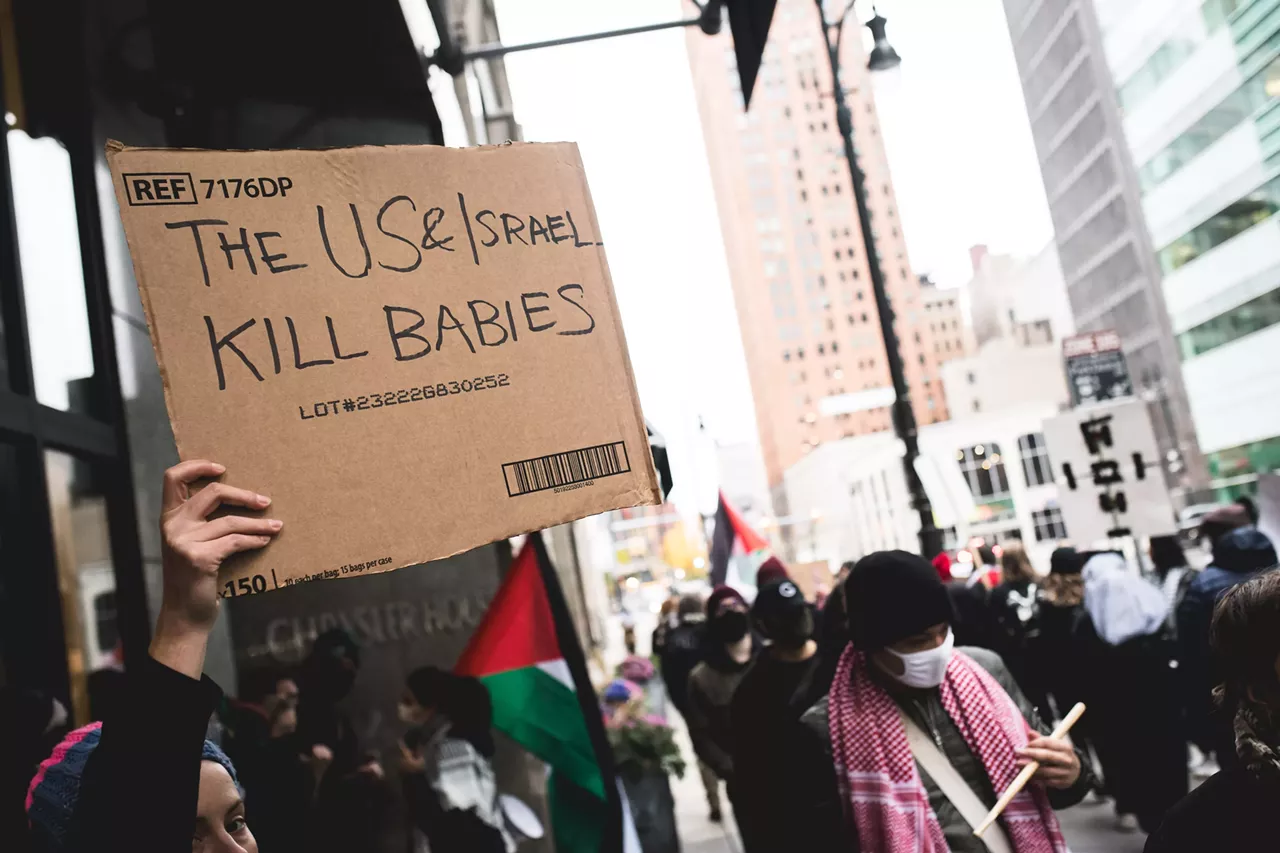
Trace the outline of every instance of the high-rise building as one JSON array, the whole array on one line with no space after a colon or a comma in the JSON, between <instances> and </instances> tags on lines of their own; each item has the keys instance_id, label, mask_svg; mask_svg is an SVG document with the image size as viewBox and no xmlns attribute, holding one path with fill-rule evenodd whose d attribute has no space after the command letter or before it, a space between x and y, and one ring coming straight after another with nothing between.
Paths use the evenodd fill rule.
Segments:
<instances>
[{"instance_id":1,"label":"high-rise building","mask_svg":"<svg viewBox=\"0 0 1280 853\"><path fill-rule=\"evenodd\" d=\"M1280 468L1280 376L1273 363L1280 350L1280 216L1280 43L1280 0L1149 0L1141 4L1111 0L1095 0L1103 41L1154 252L1152 258L1163 274L1163 295L1198 438L1217 497L1224 500L1253 489L1258 474Z\"/></svg>"},{"instance_id":2,"label":"high-rise building","mask_svg":"<svg viewBox=\"0 0 1280 853\"><path fill-rule=\"evenodd\" d=\"M890 378L848 170L831 98L832 78L815 4L806 0L779 0L749 112L744 111L730 35L708 38L698 31L689 36L690 58L753 394L766 472L778 512L785 512L778 489L784 470L825 441L892 429ZM843 40L841 73L850 105L887 292L897 319L897 334L917 422L928 424L948 417L919 283L908 259L860 38L853 32Z\"/></svg>"},{"instance_id":3,"label":"high-rise building","mask_svg":"<svg viewBox=\"0 0 1280 853\"><path fill-rule=\"evenodd\" d=\"M1169 485L1181 490L1200 488L1207 483L1161 282L1161 269L1144 220L1141 190L1125 140L1124 125L1112 80L1097 11L1092 0L1003 0L1055 234L1061 267L1076 325L1081 330L1115 329L1120 335L1136 391L1149 401L1156 436L1168 461ZM1150 11L1150 5L1123 0L1099 0L1097 7L1112 13L1122 5L1161 25L1164 19Z\"/></svg>"}]
</instances>

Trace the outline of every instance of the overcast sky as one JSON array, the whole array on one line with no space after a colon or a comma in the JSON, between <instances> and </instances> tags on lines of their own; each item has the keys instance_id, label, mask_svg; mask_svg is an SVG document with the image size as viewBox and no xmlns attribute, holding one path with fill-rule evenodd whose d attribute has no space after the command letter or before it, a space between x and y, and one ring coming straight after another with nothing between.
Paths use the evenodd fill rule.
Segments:
<instances>
[{"instance_id":1,"label":"overcast sky","mask_svg":"<svg viewBox=\"0 0 1280 853\"><path fill-rule=\"evenodd\" d=\"M696 422L701 416L715 439L726 443L755 440L754 417L682 30L677 30L512 55L506 60L516 113L528 141L573 140L580 145L602 227L646 415L669 436L677 485L676 500L705 505L714 495L714 470L695 448ZM877 102L913 266L946 285L959 286L969 278L968 246L985 241L996 251L1034 254L1052 234L1000 0L885 0L878 5L890 22L888 34L905 61L896 79L876 82ZM673 19L691 14L692 4L669 0L602 3L597 0L497 0L502 39L510 44ZM857 11L868 16L871 5L864 0Z\"/></svg>"}]
</instances>

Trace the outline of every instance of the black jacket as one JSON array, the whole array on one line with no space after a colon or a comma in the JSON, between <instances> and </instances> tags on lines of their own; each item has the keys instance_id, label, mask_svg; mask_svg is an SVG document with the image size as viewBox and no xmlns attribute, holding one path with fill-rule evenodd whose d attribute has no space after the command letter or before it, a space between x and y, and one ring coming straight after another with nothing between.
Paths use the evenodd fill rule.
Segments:
<instances>
[{"instance_id":1,"label":"black jacket","mask_svg":"<svg viewBox=\"0 0 1280 853\"><path fill-rule=\"evenodd\" d=\"M735 813L748 853L774 851L783 848L790 824L789 817L777 807L785 798L788 765L785 748L786 731L797 725L804 708L797 707L794 701L798 690L808 681L819 662L817 654L802 662L777 661L766 651L748 669L734 693L730 708L730 722L732 729L732 755L735 789Z\"/></svg>"},{"instance_id":2,"label":"black jacket","mask_svg":"<svg viewBox=\"0 0 1280 853\"><path fill-rule=\"evenodd\" d=\"M183 853L191 848L197 810L202 749L209 718L222 692L206 675L198 682L147 657L130 668L124 681L124 698L116 711L103 720L100 741L85 765L66 853L127 850Z\"/></svg>"},{"instance_id":3,"label":"black jacket","mask_svg":"<svg viewBox=\"0 0 1280 853\"><path fill-rule=\"evenodd\" d=\"M1220 747L1229 764L1234 757L1228 719L1215 714L1210 693L1219 680L1208 642L1214 607L1226 591L1276 564L1277 554L1270 540L1254 527L1243 527L1223 535L1213 545L1213 562L1190 582L1176 612L1178 655L1181 669L1180 680L1188 692L1183 701L1188 717L1189 735L1203 746Z\"/></svg>"},{"instance_id":4,"label":"black jacket","mask_svg":"<svg viewBox=\"0 0 1280 853\"><path fill-rule=\"evenodd\" d=\"M1247 853L1275 849L1280 838L1280 822L1277 818L1277 810L1280 806L1280 781L1260 776L1244 768L1236 768L1216 774L1184 798L1168 813L1159 829L1149 836L1143 853L1202 853L1209 850L1218 853Z\"/></svg>"},{"instance_id":5,"label":"black jacket","mask_svg":"<svg viewBox=\"0 0 1280 853\"><path fill-rule=\"evenodd\" d=\"M706 622L682 620L678 625L667 632L663 651L659 660L663 681L670 699L682 716L687 718L689 713L688 692L687 688L689 676L693 670L705 657L706 635Z\"/></svg>"}]
</instances>

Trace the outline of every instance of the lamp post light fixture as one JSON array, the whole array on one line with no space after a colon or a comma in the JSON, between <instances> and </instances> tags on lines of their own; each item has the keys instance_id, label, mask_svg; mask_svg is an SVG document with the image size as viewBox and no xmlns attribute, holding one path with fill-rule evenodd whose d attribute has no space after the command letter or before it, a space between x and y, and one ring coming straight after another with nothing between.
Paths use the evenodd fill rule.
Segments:
<instances>
[{"instance_id":1,"label":"lamp post light fixture","mask_svg":"<svg viewBox=\"0 0 1280 853\"><path fill-rule=\"evenodd\" d=\"M935 526L931 504L916 469L916 460L919 456L917 424L911 404L898 338L894 326L894 314L886 289L866 194L865 175L859 166L854 142L852 114L840 76L840 51L845 22L854 8L856 0L850 0L839 18L831 21L825 16L823 0L815 0L830 64L837 121L850 174L862 239L893 389L892 420L895 432L904 445L903 466L912 506L920 518L920 552L927 560L941 550L941 531ZM900 65L902 59L888 41L886 33L887 21L873 8L873 17L866 24L875 41L866 67L873 72L888 70Z\"/></svg>"}]
</instances>

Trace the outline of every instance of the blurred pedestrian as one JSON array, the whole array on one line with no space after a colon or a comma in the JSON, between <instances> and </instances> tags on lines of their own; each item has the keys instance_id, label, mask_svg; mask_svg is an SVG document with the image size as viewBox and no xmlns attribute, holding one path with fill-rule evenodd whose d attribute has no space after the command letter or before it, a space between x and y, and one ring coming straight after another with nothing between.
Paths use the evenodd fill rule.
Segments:
<instances>
[{"instance_id":1,"label":"blurred pedestrian","mask_svg":"<svg viewBox=\"0 0 1280 853\"><path fill-rule=\"evenodd\" d=\"M1211 645L1223 679L1215 693L1224 710L1232 714L1237 760L1235 766L1215 774L1171 809L1160 828L1148 838L1145 853L1200 853L1204 851L1257 851L1274 849L1277 840L1276 815L1280 805L1280 572L1270 571L1227 590L1215 611L1211 627Z\"/></svg>"},{"instance_id":2,"label":"blurred pedestrian","mask_svg":"<svg viewBox=\"0 0 1280 853\"><path fill-rule=\"evenodd\" d=\"M343 702L355 685L360 665L360 649L351 634L336 627L319 635L299 670L299 699L296 737L299 754L307 756L315 778L316 787L314 817L307 827L309 853L346 853L351 850L372 848L385 829L392 795L377 753L364 750Z\"/></svg>"},{"instance_id":3,"label":"blurred pedestrian","mask_svg":"<svg viewBox=\"0 0 1280 853\"><path fill-rule=\"evenodd\" d=\"M658 616L658 623L652 635L651 642L651 654L660 659L664 653L668 634L679 624L678 608L680 599L676 596L671 596L663 601Z\"/></svg>"},{"instance_id":4,"label":"blurred pedestrian","mask_svg":"<svg viewBox=\"0 0 1280 853\"><path fill-rule=\"evenodd\" d=\"M414 833L416 851L495 853L512 853L516 843L506 831L491 760L495 750L491 732L492 706L487 688L475 678L456 675L434 667L423 667L410 672L398 705L399 721L411 727L399 745L404 795Z\"/></svg>"},{"instance_id":5,"label":"blurred pedestrian","mask_svg":"<svg viewBox=\"0 0 1280 853\"><path fill-rule=\"evenodd\" d=\"M827 694L833 680L839 659L848 641L848 628L845 612L845 598L842 592L843 582L838 582L834 593L828 597L821 614L820 628L815 639L817 643L814 666L799 686L794 702L802 713Z\"/></svg>"},{"instance_id":6,"label":"blurred pedestrian","mask_svg":"<svg viewBox=\"0 0 1280 853\"><path fill-rule=\"evenodd\" d=\"M689 675L688 686L689 714L686 719L694 749L698 757L726 786L730 801L737 811L732 755L733 747L730 708L734 692L755 655L756 649L750 629L747 604L740 593L722 584L713 591L706 604L709 637L704 658ZM712 821L720 820L722 816L717 804L712 806Z\"/></svg>"},{"instance_id":7,"label":"blurred pedestrian","mask_svg":"<svg viewBox=\"0 0 1280 853\"><path fill-rule=\"evenodd\" d=\"M1203 752L1213 751L1223 769L1237 764L1230 714L1215 709L1211 700L1212 689L1222 680L1209 651L1209 631L1214 607L1228 589L1277 564L1277 554L1272 542L1253 525L1249 510L1237 504L1229 504L1206 514L1199 531L1212 548L1212 562L1190 582L1176 613L1179 657L1185 670L1184 681L1189 692L1184 699L1191 735Z\"/></svg>"},{"instance_id":8,"label":"blurred pedestrian","mask_svg":"<svg viewBox=\"0 0 1280 853\"><path fill-rule=\"evenodd\" d=\"M984 585L954 578L952 571L953 562L947 552L941 552L932 559L932 566L944 584L953 609L952 627L958 645L990 648L994 646L993 633L988 590Z\"/></svg>"},{"instance_id":9,"label":"blurred pedestrian","mask_svg":"<svg viewBox=\"0 0 1280 853\"><path fill-rule=\"evenodd\" d=\"M223 505L261 511L270 501L256 493L215 482L192 494L191 483L221 477L224 466L194 459L165 471L161 524L163 596L148 655L131 664L125 675L123 701L100 723L76 730L44 761L30 786L26 802L35 849L60 853L128 850L257 853L257 845L247 823L233 765L220 750L203 737L221 690L202 673L209 638L220 610L218 567L232 554L265 547L280 528L280 522L231 512L212 521L209 516Z\"/></svg>"},{"instance_id":10,"label":"blurred pedestrian","mask_svg":"<svg viewBox=\"0 0 1280 853\"><path fill-rule=\"evenodd\" d=\"M829 694L802 716L802 736L791 749L792 769L787 778L792 794L790 847L812 853L947 850L957 853L987 853L987 844L972 833L979 816L966 806L957 807L944 789L968 788L983 812L993 806L1023 765L1035 759L1041 768L991 832L1005 834L1011 851L1066 851L1053 809L1078 803L1091 782L1082 757L1067 742L1044 737L1048 730L995 653L980 649L955 649L949 597L935 569L917 555L896 551L871 554L859 562L842 588L848 613L849 639Z\"/></svg>"},{"instance_id":11,"label":"blurred pedestrian","mask_svg":"<svg viewBox=\"0 0 1280 853\"><path fill-rule=\"evenodd\" d=\"M984 544L971 551L974 557L972 572L965 582L970 587L980 584L988 590L993 589L1000 581L1000 567L996 553L992 547Z\"/></svg>"},{"instance_id":12,"label":"blurred pedestrian","mask_svg":"<svg viewBox=\"0 0 1280 853\"><path fill-rule=\"evenodd\" d=\"M785 810L777 807L787 799L786 755L787 729L795 725L804 709L796 704L797 691L817 666L817 643L813 638L813 614L796 584L785 577L761 587L751 609L751 618L767 645L744 674L731 700L733 778L735 787L735 812L747 853L777 851L785 845L787 826Z\"/></svg>"},{"instance_id":13,"label":"blurred pedestrian","mask_svg":"<svg viewBox=\"0 0 1280 853\"><path fill-rule=\"evenodd\" d=\"M682 597L678 606L678 625L668 632L664 650L659 662L662 678L668 697L684 719L688 721L691 715L688 686L690 674L704 658L709 640L703 600L695 594ZM706 794L710 815L717 820L722 813L718 779L714 771L699 758L698 769Z\"/></svg>"},{"instance_id":14,"label":"blurred pedestrian","mask_svg":"<svg viewBox=\"0 0 1280 853\"><path fill-rule=\"evenodd\" d=\"M990 609L995 648L1011 671L1020 687L1043 716L1051 716L1045 683L1045 671L1037 657L1040 640L1040 597L1039 578L1024 550L1019 546L1011 546L1003 551L1000 557L1002 580L991 592Z\"/></svg>"},{"instance_id":15,"label":"blurred pedestrian","mask_svg":"<svg viewBox=\"0 0 1280 853\"><path fill-rule=\"evenodd\" d=\"M1100 641L1094 674L1097 685L1091 706L1094 738L1109 792L1114 798L1119 829L1154 831L1168 810L1187 792L1187 756L1170 647L1165 630L1170 607L1161 590L1144 578L1116 552L1089 554L1083 566L1084 603Z\"/></svg>"}]
</instances>

